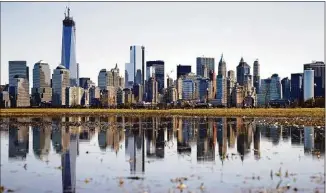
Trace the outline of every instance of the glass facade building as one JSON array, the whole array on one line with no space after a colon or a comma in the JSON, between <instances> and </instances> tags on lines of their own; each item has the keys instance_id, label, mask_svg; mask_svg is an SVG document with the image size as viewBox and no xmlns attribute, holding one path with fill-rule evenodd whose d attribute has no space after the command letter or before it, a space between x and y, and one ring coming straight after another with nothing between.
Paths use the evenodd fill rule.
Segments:
<instances>
[{"instance_id":1,"label":"glass facade building","mask_svg":"<svg viewBox=\"0 0 326 193\"><path fill-rule=\"evenodd\" d=\"M32 97L33 105L39 106L41 102L47 102L51 101L52 97L51 80L51 74L49 64L41 60L40 62L35 63L33 70L33 80Z\"/></svg>"},{"instance_id":2,"label":"glass facade building","mask_svg":"<svg viewBox=\"0 0 326 193\"><path fill-rule=\"evenodd\" d=\"M222 76L223 75L219 75L218 74L216 83L217 85L217 92L216 97L218 104L219 105L223 106L227 106L227 81L226 77Z\"/></svg>"},{"instance_id":3,"label":"glass facade building","mask_svg":"<svg viewBox=\"0 0 326 193\"><path fill-rule=\"evenodd\" d=\"M157 60L159 61L147 61L146 64L146 80L150 80L149 79L152 75L153 73L155 76L155 78L158 83L158 92L162 94L163 90L165 86L164 81L164 76L165 72L164 65L164 61Z\"/></svg>"},{"instance_id":4,"label":"glass facade building","mask_svg":"<svg viewBox=\"0 0 326 193\"><path fill-rule=\"evenodd\" d=\"M196 60L196 75L199 76L205 77L204 74L205 74L204 69L205 66L206 68L206 73L210 72L212 70L214 73L215 71L215 60L214 58L204 57L197 57Z\"/></svg>"},{"instance_id":5,"label":"glass facade building","mask_svg":"<svg viewBox=\"0 0 326 193\"><path fill-rule=\"evenodd\" d=\"M67 70L64 66L60 65L53 71L52 80L52 106L59 106L66 105L66 88L69 87L69 70Z\"/></svg>"},{"instance_id":6,"label":"glass facade building","mask_svg":"<svg viewBox=\"0 0 326 193\"><path fill-rule=\"evenodd\" d=\"M314 82L315 86L314 91L314 97L325 97L325 66L324 62L320 61L316 61L308 64L304 64L304 70L309 69L315 70L314 71Z\"/></svg>"},{"instance_id":7,"label":"glass facade building","mask_svg":"<svg viewBox=\"0 0 326 193\"><path fill-rule=\"evenodd\" d=\"M126 87L131 88L134 84L138 84L145 85L144 83L145 79L145 47L143 46L130 46L130 62L125 64L125 79Z\"/></svg>"},{"instance_id":8,"label":"glass facade building","mask_svg":"<svg viewBox=\"0 0 326 193\"><path fill-rule=\"evenodd\" d=\"M294 73L296 74L291 74L291 101L301 101L303 97L303 74L301 73Z\"/></svg>"},{"instance_id":9,"label":"glass facade building","mask_svg":"<svg viewBox=\"0 0 326 193\"><path fill-rule=\"evenodd\" d=\"M244 86L247 82L247 80L251 79L250 71L250 67L246 62L245 63L243 58L241 58L240 62L236 69L237 78L237 82L238 82L240 86Z\"/></svg>"},{"instance_id":10,"label":"glass facade building","mask_svg":"<svg viewBox=\"0 0 326 193\"><path fill-rule=\"evenodd\" d=\"M19 76L21 78L27 78L25 79L29 80L29 68L27 66L27 62L25 61L9 61L9 86L14 86L12 85L16 84L15 76Z\"/></svg>"},{"instance_id":11,"label":"glass facade building","mask_svg":"<svg viewBox=\"0 0 326 193\"><path fill-rule=\"evenodd\" d=\"M70 85L73 86L78 86L78 73L79 69L77 68L76 57L76 32L75 23L72 17L70 17L70 10L69 7L66 14L65 12L65 18L63 21L62 48L61 63L64 67L70 71Z\"/></svg>"},{"instance_id":12,"label":"glass facade building","mask_svg":"<svg viewBox=\"0 0 326 193\"><path fill-rule=\"evenodd\" d=\"M282 87L280 79L281 78L277 75L279 74L274 74L271 76L270 89L269 87L270 100L272 100L281 99L282 97Z\"/></svg>"},{"instance_id":13,"label":"glass facade building","mask_svg":"<svg viewBox=\"0 0 326 193\"><path fill-rule=\"evenodd\" d=\"M283 78L281 82L282 86L282 89L283 99L290 100L291 86L291 82L288 78L288 77L284 78Z\"/></svg>"},{"instance_id":14,"label":"glass facade building","mask_svg":"<svg viewBox=\"0 0 326 193\"><path fill-rule=\"evenodd\" d=\"M179 64L177 67L177 79L180 77L189 73L191 73L191 66L189 65L183 65Z\"/></svg>"},{"instance_id":15,"label":"glass facade building","mask_svg":"<svg viewBox=\"0 0 326 193\"><path fill-rule=\"evenodd\" d=\"M187 79L182 81L182 99L187 100L192 100L194 96L195 90L195 83L194 81L190 79Z\"/></svg>"}]
</instances>

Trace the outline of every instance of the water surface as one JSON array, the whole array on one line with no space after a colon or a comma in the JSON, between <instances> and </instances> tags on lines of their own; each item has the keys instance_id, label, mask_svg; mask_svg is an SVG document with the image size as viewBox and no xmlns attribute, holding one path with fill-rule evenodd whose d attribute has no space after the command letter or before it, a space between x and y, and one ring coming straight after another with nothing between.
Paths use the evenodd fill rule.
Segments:
<instances>
[{"instance_id":1,"label":"water surface","mask_svg":"<svg viewBox=\"0 0 326 193\"><path fill-rule=\"evenodd\" d=\"M316 190L323 192L325 187L324 174L325 129L310 126L300 127L286 127L279 125L269 125L261 123L254 119L232 118L146 117L115 117L75 117L30 119L26 118L2 119L1 138L1 185L17 192L35 193L40 192L173 192L181 192L177 187L181 182L174 182L177 177L188 178L182 182L187 186L184 192L248 192L252 190L274 189L288 185L292 192L295 187L300 192L312 192Z\"/></svg>"}]
</instances>

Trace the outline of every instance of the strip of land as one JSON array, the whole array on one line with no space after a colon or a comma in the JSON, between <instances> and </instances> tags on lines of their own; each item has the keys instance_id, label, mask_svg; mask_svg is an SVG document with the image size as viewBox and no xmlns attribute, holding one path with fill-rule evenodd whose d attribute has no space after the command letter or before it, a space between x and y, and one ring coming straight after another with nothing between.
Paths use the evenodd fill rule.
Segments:
<instances>
[{"instance_id":1,"label":"strip of land","mask_svg":"<svg viewBox=\"0 0 326 193\"><path fill-rule=\"evenodd\" d=\"M321 108L277 108L261 109L263 108L251 109L225 108L203 109L174 109L160 110L138 109L91 109L85 108L83 109L65 108L10 108L8 109L1 109L0 112L1 117L19 117L48 116L66 116L81 115L85 116L100 115L115 115L138 116L168 116L172 115L181 116L203 116L226 117L235 117L239 116L252 117L282 117L289 118L302 117L319 118L324 119L325 115L325 109Z\"/></svg>"}]
</instances>

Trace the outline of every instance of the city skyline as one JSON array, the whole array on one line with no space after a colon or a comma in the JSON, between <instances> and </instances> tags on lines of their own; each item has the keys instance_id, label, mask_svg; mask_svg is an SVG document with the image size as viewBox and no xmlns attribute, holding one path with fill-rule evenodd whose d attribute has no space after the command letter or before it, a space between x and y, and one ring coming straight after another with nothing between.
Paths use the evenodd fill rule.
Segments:
<instances>
[{"instance_id":1,"label":"city skyline","mask_svg":"<svg viewBox=\"0 0 326 193\"><path fill-rule=\"evenodd\" d=\"M114 67L117 62L121 72L124 72L124 64L129 62L128 49L130 45L142 45L146 47L145 54L145 60L162 60L166 63L165 72L175 71L170 76L176 79L176 66L180 64L192 66L192 73L196 67L196 58L201 56L212 57L218 61L222 52L227 65L226 70L235 70L241 58L253 69L253 63L258 57L262 79L269 77L274 73L278 73L281 78L290 77L292 73L303 72L302 65L313 60L323 61L324 37L323 20L324 10L320 3L247 3L227 3L217 2L196 4L197 12L192 12L190 4L197 3L173 3L175 10L168 10L170 3L74 3L69 3L72 16L76 22L76 60L80 65L80 77L90 77L97 85L97 77L100 70L104 68L108 70ZM1 80L2 84L8 83L8 60L27 60L27 65L31 70L36 62L42 59L49 64L52 72L58 65L61 57L62 25L66 3L2 3L1 10L2 35ZM137 6L147 6L149 10L138 12L139 19L128 23L127 16L137 11ZM215 6L221 8L219 13L209 12L210 9L214 10ZM157 14L149 19L145 15L153 11ZM45 28L36 28L35 24L45 25ZM183 10L184 14L177 15L179 9ZM227 11L237 12L230 16ZM241 16L244 10L248 17ZM255 15L251 14L251 9L255 9ZM289 9L293 9L292 14L288 14ZM125 14L124 17L116 17L120 14ZM32 72L28 75L32 81ZM22 25L11 25L18 22ZM217 72L217 66L215 62L215 71ZM273 14L277 9L278 15ZM206 11L202 13L199 8ZM261 17L255 17L256 13ZM44 11L39 13L40 8ZM97 24L99 31L95 28ZM168 15L164 14L173 11ZM157 11L156 7L161 7ZM105 17L107 13L110 17ZM242 17L237 18L237 14Z\"/></svg>"}]
</instances>

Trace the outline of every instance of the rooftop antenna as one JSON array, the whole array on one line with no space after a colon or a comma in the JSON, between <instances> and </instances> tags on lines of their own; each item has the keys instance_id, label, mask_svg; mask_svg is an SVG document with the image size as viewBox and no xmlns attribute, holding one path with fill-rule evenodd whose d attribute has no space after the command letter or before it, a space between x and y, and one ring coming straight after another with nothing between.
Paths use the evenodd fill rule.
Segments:
<instances>
[{"instance_id":1,"label":"rooftop antenna","mask_svg":"<svg viewBox=\"0 0 326 193\"><path fill-rule=\"evenodd\" d=\"M68 5L68 19L70 16L70 9Z\"/></svg>"}]
</instances>

